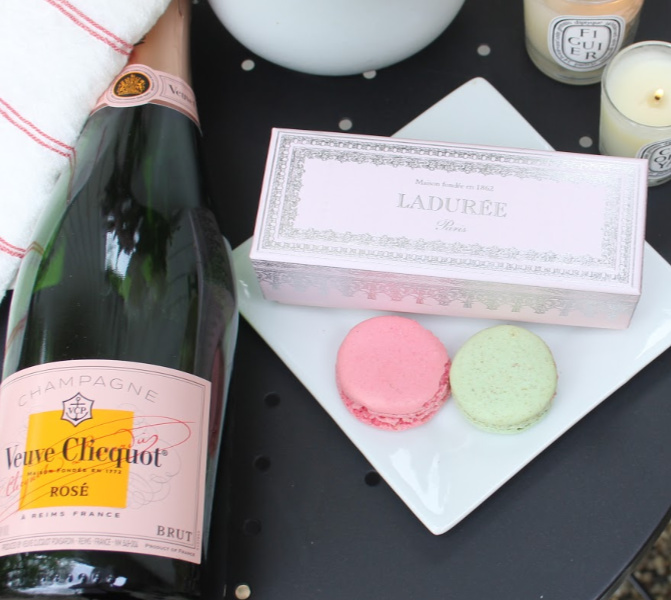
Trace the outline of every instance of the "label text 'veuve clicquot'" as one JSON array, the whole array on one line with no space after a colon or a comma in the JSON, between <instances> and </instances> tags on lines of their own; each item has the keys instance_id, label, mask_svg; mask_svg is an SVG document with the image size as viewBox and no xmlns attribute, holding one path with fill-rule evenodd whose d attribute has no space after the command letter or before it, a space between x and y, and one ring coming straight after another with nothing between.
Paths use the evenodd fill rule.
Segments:
<instances>
[{"instance_id":1,"label":"label text 'veuve clicquot'","mask_svg":"<svg viewBox=\"0 0 671 600\"><path fill-rule=\"evenodd\" d=\"M159 459L165 452L158 447L151 450L141 450L130 447L112 447L96 444L95 438L83 437L70 437L65 439L59 448L52 447L29 449L23 452L19 451L18 446L5 448L8 468L22 468L26 466L35 466L41 463L51 463L58 458L67 462L90 463L95 464L100 463L113 464L120 469L123 463L139 465L161 467Z\"/></svg>"}]
</instances>

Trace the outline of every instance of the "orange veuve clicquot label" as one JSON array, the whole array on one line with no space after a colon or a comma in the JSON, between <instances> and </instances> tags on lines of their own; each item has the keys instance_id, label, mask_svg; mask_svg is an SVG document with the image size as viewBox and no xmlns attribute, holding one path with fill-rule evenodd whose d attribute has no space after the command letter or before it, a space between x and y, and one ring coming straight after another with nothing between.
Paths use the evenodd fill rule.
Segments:
<instances>
[{"instance_id":1,"label":"orange veuve clicquot label","mask_svg":"<svg viewBox=\"0 0 671 600\"><path fill-rule=\"evenodd\" d=\"M80 360L51 363L23 370L7 378L0 388L0 555L39 550L91 549L134 552L181 559L197 563L201 560L203 502L211 385L208 381L176 370L131 362Z\"/></svg>"}]
</instances>

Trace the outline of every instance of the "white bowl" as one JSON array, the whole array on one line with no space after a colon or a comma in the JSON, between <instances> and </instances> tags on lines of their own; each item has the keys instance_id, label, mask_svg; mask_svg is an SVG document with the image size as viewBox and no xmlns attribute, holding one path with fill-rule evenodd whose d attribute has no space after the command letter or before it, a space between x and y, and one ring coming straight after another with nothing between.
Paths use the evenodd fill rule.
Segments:
<instances>
[{"instance_id":1,"label":"white bowl","mask_svg":"<svg viewBox=\"0 0 671 600\"><path fill-rule=\"evenodd\" d=\"M383 68L411 56L436 39L449 25L462 7L465 0L209 0L212 9L229 32L243 45L255 54L277 64L294 70L317 75L350 75Z\"/></svg>"}]
</instances>

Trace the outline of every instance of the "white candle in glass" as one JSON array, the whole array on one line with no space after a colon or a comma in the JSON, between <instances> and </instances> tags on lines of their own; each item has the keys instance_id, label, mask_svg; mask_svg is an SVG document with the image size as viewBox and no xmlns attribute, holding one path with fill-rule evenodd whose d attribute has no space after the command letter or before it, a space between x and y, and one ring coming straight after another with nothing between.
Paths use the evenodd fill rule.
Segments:
<instances>
[{"instance_id":1,"label":"white candle in glass","mask_svg":"<svg viewBox=\"0 0 671 600\"><path fill-rule=\"evenodd\" d=\"M604 73L602 83L599 149L603 155L646 158L649 162L649 185L656 185L671 180L671 43L659 41L647 41L632 45L620 52L610 63Z\"/></svg>"},{"instance_id":2,"label":"white candle in glass","mask_svg":"<svg viewBox=\"0 0 671 600\"><path fill-rule=\"evenodd\" d=\"M561 82L581 85L597 83L607 63L620 48L632 42L637 29L641 10L644 0L524 0L525 35L528 54L536 66L545 74Z\"/></svg>"}]
</instances>

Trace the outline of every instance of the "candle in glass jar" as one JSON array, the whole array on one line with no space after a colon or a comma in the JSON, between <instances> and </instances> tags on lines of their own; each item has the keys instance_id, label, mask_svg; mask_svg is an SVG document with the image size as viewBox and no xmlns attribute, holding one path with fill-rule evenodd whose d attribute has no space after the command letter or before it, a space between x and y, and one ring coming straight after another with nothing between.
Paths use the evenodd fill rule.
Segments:
<instances>
[{"instance_id":1,"label":"candle in glass jar","mask_svg":"<svg viewBox=\"0 0 671 600\"><path fill-rule=\"evenodd\" d=\"M604 73L602 82L599 148L601 153L614 156L646 158L649 162L648 185L658 185L671 179L671 42L649 41L635 44L621 51L610 63Z\"/></svg>"},{"instance_id":2,"label":"candle in glass jar","mask_svg":"<svg viewBox=\"0 0 671 600\"><path fill-rule=\"evenodd\" d=\"M598 83L604 68L620 48L632 42L638 26L640 12L644 0L524 0L524 10L526 45L530 58L543 73L561 82L580 85Z\"/></svg>"}]
</instances>

